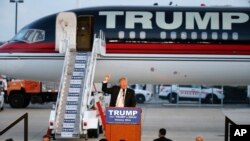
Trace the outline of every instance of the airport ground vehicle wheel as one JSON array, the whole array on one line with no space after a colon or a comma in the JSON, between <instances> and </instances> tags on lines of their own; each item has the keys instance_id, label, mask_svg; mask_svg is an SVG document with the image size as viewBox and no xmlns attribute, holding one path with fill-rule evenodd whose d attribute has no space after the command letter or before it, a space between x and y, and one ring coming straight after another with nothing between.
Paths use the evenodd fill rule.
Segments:
<instances>
[{"instance_id":1,"label":"airport ground vehicle wheel","mask_svg":"<svg viewBox=\"0 0 250 141\"><path fill-rule=\"evenodd\" d=\"M88 132L88 137L91 138L98 138L99 136L99 129L89 129Z\"/></svg>"},{"instance_id":2,"label":"airport ground vehicle wheel","mask_svg":"<svg viewBox=\"0 0 250 141\"><path fill-rule=\"evenodd\" d=\"M24 101L23 108L26 108L30 103L30 99L31 99L29 95L28 94L24 94Z\"/></svg>"},{"instance_id":3,"label":"airport ground vehicle wheel","mask_svg":"<svg viewBox=\"0 0 250 141\"><path fill-rule=\"evenodd\" d=\"M145 101L145 96L142 94L136 94L136 102L139 103L144 103Z\"/></svg>"},{"instance_id":4,"label":"airport ground vehicle wheel","mask_svg":"<svg viewBox=\"0 0 250 141\"><path fill-rule=\"evenodd\" d=\"M216 95L214 94L208 94L206 97L205 101L207 102L205 103L212 104L216 104L220 103L220 101Z\"/></svg>"},{"instance_id":5,"label":"airport ground vehicle wheel","mask_svg":"<svg viewBox=\"0 0 250 141\"><path fill-rule=\"evenodd\" d=\"M10 106L13 108L23 108L25 101L24 95L20 93L11 93L9 99Z\"/></svg>"},{"instance_id":6,"label":"airport ground vehicle wheel","mask_svg":"<svg viewBox=\"0 0 250 141\"><path fill-rule=\"evenodd\" d=\"M169 103L177 103L177 94L176 93L173 93L169 94Z\"/></svg>"},{"instance_id":7,"label":"airport ground vehicle wheel","mask_svg":"<svg viewBox=\"0 0 250 141\"><path fill-rule=\"evenodd\" d=\"M4 110L4 106L0 108L0 111L3 111Z\"/></svg>"}]
</instances>

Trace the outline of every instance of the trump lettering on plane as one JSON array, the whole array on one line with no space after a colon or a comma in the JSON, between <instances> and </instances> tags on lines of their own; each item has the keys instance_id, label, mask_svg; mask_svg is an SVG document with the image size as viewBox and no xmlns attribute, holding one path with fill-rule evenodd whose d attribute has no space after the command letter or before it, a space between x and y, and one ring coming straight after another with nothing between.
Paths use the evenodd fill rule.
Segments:
<instances>
[{"instance_id":1,"label":"trump lettering on plane","mask_svg":"<svg viewBox=\"0 0 250 141\"><path fill-rule=\"evenodd\" d=\"M101 16L106 16L106 28L109 29L115 29L117 25L116 26L117 17L120 16L124 16L125 14L125 29L135 29L135 24L140 24L143 30L144 29L153 29L153 21L154 19L156 24L160 29L171 30L177 29L184 25L186 30L190 30L195 29L195 25L197 24L198 29L203 30L207 29L216 30L222 29L223 30L232 30L233 23L234 24L238 24L247 22L249 20L249 16L245 13L233 12L224 12L221 14L218 12L205 12L203 16L198 12L172 12L172 22L168 23L166 21L169 15L169 13L163 12L157 12L135 11L129 11L125 12L121 11L100 11L99 14ZM220 22L220 18L222 19L221 24Z\"/></svg>"}]
</instances>

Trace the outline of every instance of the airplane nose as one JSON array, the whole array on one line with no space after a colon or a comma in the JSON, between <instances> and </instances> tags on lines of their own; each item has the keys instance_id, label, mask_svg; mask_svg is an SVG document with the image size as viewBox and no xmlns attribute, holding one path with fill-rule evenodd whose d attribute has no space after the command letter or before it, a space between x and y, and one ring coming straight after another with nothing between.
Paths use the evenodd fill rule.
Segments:
<instances>
[{"instance_id":1,"label":"airplane nose","mask_svg":"<svg viewBox=\"0 0 250 141\"><path fill-rule=\"evenodd\" d=\"M11 43L5 43L1 45L0 46L0 53L5 53L10 52L11 46L12 46Z\"/></svg>"}]
</instances>

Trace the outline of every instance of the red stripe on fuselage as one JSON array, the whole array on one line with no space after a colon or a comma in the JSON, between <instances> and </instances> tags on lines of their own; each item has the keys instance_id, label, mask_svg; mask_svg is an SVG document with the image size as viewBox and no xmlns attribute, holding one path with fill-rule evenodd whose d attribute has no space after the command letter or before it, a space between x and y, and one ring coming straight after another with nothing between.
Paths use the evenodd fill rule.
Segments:
<instances>
[{"instance_id":1,"label":"red stripe on fuselage","mask_svg":"<svg viewBox=\"0 0 250 141\"><path fill-rule=\"evenodd\" d=\"M204 54L225 55L250 55L250 45L246 44L179 44L173 43L169 44L155 43L152 44L148 43L122 43L124 44L118 43L109 43L106 45L107 51L107 53L117 53L138 54Z\"/></svg>"},{"instance_id":2,"label":"red stripe on fuselage","mask_svg":"<svg viewBox=\"0 0 250 141\"><path fill-rule=\"evenodd\" d=\"M181 44L173 43L169 44L165 43L166 44L160 43L107 43L106 45L106 49L107 53L136 54L203 54L226 55L250 55L250 45L246 44ZM48 42L30 43L32 44L21 42L13 42L11 43L7 43L1 46L0 49L0 53L56 53L55 48L55 43L53 42Z\"/></svg>"},{"instance_id":3,"label":"red stripe on fuselage","mask_svg":"<svg viewBox=\"0 0 250 141\"><path fill-rule=\"evenodd\" d=\"M0 53L55 53L58 51L55 51L55 43L53 42L43 42L33 43L17 42L9 42L11 43L7 43L1 46L0 47Z\"/></svg>"}]
</instances>

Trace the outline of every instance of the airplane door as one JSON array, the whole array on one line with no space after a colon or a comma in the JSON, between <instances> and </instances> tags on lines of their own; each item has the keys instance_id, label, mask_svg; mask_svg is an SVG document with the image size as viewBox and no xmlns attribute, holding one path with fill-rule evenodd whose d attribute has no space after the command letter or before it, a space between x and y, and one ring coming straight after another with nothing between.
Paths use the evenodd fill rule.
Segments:
<instances>
[{"instance_id":1,"label":"airplane door","mask_svg":"<svg viewBox=\"0 0 250 141\"><path fill-rule=\"evenodd\" d=\"M62 12L58 14L56 20L56 45L55 50L58 51L60 52L58 53L65 53L67 48L70 48L70 50L76 50L76 40L77 22L77 18L75 13L71 12Z\"/></svg>"},{"instance_id":2,"label":"airplane door","mask_svg":"<svg viewBox=\"0 0 250 141\"><path fill-rule=\"evenodd\" d=\"M90 51L92 50L93 34L93 16L80 16L79 18L78 16L77 22L78 20L77 25L77 50L80 51Z\"/></svg>"}]
</instances>

